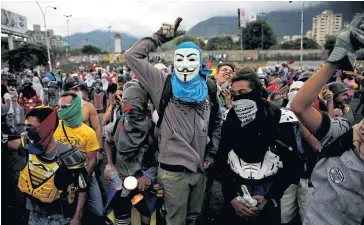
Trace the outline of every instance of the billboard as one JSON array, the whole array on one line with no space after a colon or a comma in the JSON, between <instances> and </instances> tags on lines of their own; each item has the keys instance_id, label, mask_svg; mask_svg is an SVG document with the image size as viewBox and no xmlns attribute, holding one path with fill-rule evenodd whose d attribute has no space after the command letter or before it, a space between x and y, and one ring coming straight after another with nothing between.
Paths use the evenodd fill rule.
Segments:
<instances>
[{"instance_id":1,"label":"billboard","mask_svg":"<svg viewBox=\"0 0 364 225\"><path fill-rule=\"evenodd\" d=\"M7 31L10 33L18 33L25 34L28 29L27 24L27 18L18 14L2 9L1 10L1 27L2 31Z\"/></svg>"},{"instance_id":2,"label":"billboard","mask_svg":"<svg viewBox=\"0 0 364 225\"><path fill-rule=\"evenodd\" d=\"M252 12L248 12L243 9L239 8L238 11L238 21L239 27L243 27L242 28L246 27L246 24L250 22L256 21L256 13Z\"/></svg>"}]
</instances>

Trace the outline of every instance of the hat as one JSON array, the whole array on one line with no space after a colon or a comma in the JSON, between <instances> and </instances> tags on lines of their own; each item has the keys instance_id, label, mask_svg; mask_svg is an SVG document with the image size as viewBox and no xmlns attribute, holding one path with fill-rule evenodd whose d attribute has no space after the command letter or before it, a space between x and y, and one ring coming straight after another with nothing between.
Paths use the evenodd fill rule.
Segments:
<instances>
[{"instance_id":1,"label":"hat","mask_svg":"<svg viewBox=\"0 0 364 225\"><path fill-rule=\"evenodd\" d=\"M69 91L69 90L77 87L81 85L80 84L79 81L73 78L68 78L65 82L64 86L63 87L64 91Z\"/></svg>"},{"instance_id":2,"label":"hat","mask_svg":"<svg viewBox=\"0 0 364 225\"><path fill-rule=\"evenodd\" d=\"M339 94L348 90L350 89L343 83L341 82L332 82L327 85L327 86L331 92L335 95Z\"/></svg>"},{"instance_id":3,"label":"hat","mask_svg":"<svg viewBox=\"0 0 364 225\"><path fill-rule=\"evenodd\" d=\"M304 84L304 82L300 81L296 81L295 83L294 81L291 85L289 90L298 88L299 90Z\"/></svg>"},{"instance_id":4,"label":"hat","mask_svg":"<svg viewBox=\"0 0 364 225\"><path fill-rule=\"evenodd\" d=\"M56 81L51 81L48 83L48 87L53 87L58 88L58 85Z\"/></svg>"}]
</instances>

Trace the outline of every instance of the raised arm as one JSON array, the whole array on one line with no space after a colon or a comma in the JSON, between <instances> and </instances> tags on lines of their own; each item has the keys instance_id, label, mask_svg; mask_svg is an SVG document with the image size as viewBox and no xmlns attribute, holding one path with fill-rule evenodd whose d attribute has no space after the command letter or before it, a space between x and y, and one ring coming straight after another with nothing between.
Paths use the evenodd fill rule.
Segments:
<instances>
[{"instance_id":1,"label":"raised arm","mask_svg":"<svg viewBox=\"0 0 364 225\"><path fill-rule=\"evenodd\" d=\"M341 31L336 40L336 43L334 49L327 60L327 63L313 76L308 80L295 97L291 105L291 109L295 112L297 116L305 127L313 134L320 128L322 120L322 114L313 108L312 105L315 99L337 68L353 70L353 67L355 59L355 51L363 47L364 45L364 14L360 14L354 18L347 28Z\"/></svg>"},{"instance_id":2,"label":"raised arm","mask_svg":"<svg viewBox=\"0 0 364 225\"><path fill-rule=\"evenodd\" d=\"M178 18L174 25L163 24L159 31L155 32L152 37L146 37L141 39L123 54L128 65L135 74L137 78L141 84L151 96L154 101L158 92L163 88L166 77L165 73L157 69L147 61L147 58L151 52L157 49L158 47L174 38L184 34L184 31L177 31L179 25L182 20L181 18Z\"/></svg>"}]
</instances>

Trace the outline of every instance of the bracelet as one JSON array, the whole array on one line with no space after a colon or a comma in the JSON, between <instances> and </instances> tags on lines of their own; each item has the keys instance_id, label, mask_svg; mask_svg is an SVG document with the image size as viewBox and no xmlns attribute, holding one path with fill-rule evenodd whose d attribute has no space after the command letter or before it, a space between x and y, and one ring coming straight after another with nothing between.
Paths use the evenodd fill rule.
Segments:
<instances>
[{"instance_id":1,"label":"bracelet","mask_svg":"<svg viewBox=\"0 0 364 225\"><path fill-rule=\"evenodd\" d=\"M313 135L310 133L308 133L310 134L302 137L307 138Z\"/></svg>"}]
</instances>

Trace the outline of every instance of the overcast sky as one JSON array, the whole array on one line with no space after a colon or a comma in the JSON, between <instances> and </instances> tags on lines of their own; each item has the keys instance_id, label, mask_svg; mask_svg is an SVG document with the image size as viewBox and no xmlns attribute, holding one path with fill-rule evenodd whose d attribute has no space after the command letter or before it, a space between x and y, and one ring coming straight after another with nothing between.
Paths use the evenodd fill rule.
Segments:
<instances>
[{"instance_id":1,"label":"overcast sky","mask_svg":"<svg viewBox=\"0 0 364 225\"><path fill-rule=\"evenodd\" d=\"M57 10L47 8L46 19L48 29L53 29L56 35L67 36L66 20L63 15L66 14L73 14L69 24L70 28L70 33L83 32L87 32L98 29L107 30L107 26L111 25L111 31L125 32L134 36L139 37L150 34L158 29L162 22L173 22L178 15L184 19L181 26L187 30L197 23L214 16L233 16L237 15L237 8L243 8L247 11L251 10L258 13L262 11L268 12L280 9L290 10L295 9L300 9L302 2L294 2L290 4L286 1L276 2L270 2L264 1L260 2L218 1L135 1L126 0L110 1L81 1L77 0L69 1L62 0L58 1L38 1L43 9L47 6L52 6L57 7ZM1 8L26 16L29 29L33 29L33 24L39 24L43 26L43 19L39 8L36 2L32 1L10 1L2 0ZM306 7L318 3L316 2L307 2Z\"/></svg>"}]
</instances>

